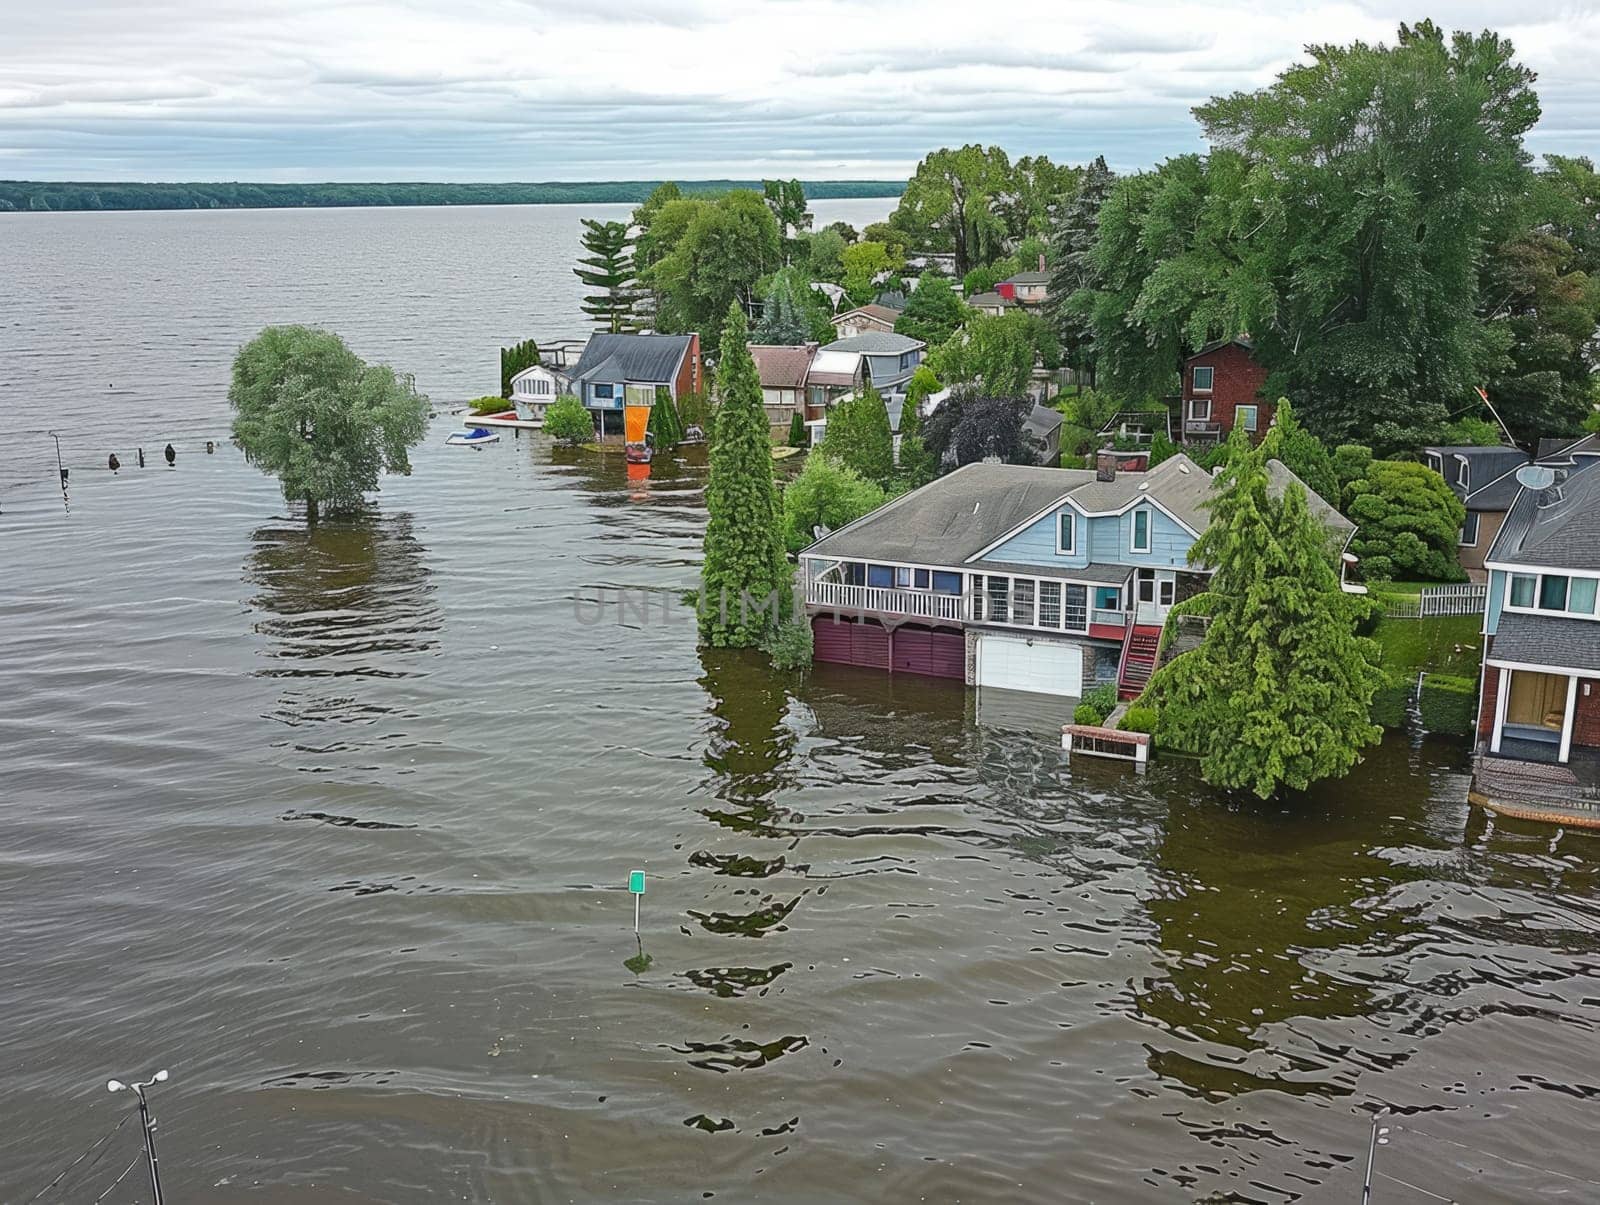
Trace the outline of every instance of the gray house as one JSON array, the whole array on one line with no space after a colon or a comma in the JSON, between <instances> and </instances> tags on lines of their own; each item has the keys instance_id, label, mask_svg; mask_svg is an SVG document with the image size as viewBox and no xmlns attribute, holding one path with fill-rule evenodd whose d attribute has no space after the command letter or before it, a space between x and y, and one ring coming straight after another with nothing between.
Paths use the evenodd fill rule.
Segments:
<instances>
[{"instance_id":1,"label":"gray house","mask_svg":"<svg viewBox=\"0 0 1600 1205\"><path fill-rule=\"evenodd\" d=\"M823 347L821 351L853 352L861 355L865 361L867 379L887 401L890 395L903 396L907 382L923 358L927 343L908 336L891 332L871 331L851 337L838 340Z\"/></svg>"},{"instance_id":2,"label":"gray house","mask_svg":"<svg viewBox=\"0 0 1600 1205\"><path fill-rule=\"evenodd\" d=\"M674 399L704 389L698 334L678 335L646 334L596 334L591 337L571 373L571 389L590 410L596 412L601 435L622 433L624 404L652 405L658 388L666 388Z\"/></svg>"}]
</instances>

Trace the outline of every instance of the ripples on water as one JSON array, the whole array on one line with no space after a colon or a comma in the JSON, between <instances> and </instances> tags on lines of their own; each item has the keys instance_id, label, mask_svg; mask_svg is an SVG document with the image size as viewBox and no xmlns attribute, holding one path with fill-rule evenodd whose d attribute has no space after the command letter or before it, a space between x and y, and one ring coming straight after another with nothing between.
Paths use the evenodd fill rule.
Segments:
<instances>
[{"instance_id":1,"label":"ripples on water","mask_svg":"<svg viewBox=\"0 0 1600 1205\"><path fill-rule=\"evenodd\" d=\"M1390 741L1350 778L1283 807L1216 798L1181 760L1144 774L1061 758L1045 712L949 684L830 668L788 679L744 654L697 653L676 593L692 579L703 515L700 464L658 464L649 483L627 483L620 464L522 439L474 453L442 448L437 423L410 479L389 482L366 517L309 530L232 450L181 454L177 467L76 474L69 514L37 471L0 496L0 695L3 1060L12 1107L0 1146L0 1198L25 1200L126 1108L103 1079L168 1064L174 1076L156 1095L168 1192L177 1200L820 1200L1355 1200L1371 1106L1394 1104L1408 1126L1379 1163L1396 1177L1474 1202L1596 1197L1590 1123L1595 1103L1600 841L1530 826L1492 825L1464 805L1466 758L1455 747ZM134 1151L130 1126L113 1153L68 1199L92 1198ZM577 604L618 587L650 594L649 615ZM651 875L638 945L623 883L634 866ZM1382 1181L1378 1202L1422 1198Z\"/></svg>"}]
</instances>

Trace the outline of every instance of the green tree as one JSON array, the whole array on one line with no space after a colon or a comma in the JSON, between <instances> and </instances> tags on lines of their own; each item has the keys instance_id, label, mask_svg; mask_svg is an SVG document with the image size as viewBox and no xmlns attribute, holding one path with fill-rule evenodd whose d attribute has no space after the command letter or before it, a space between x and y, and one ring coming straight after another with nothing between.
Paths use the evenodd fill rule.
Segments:
<instances>
[{"instance_id":1,"label":"green tree","mask_svg":"<svg viewBox=\"0 0 1600 1205\"><path fill-rule=\"evenodd\" d=\"M801 300L796 295L798 269L790 267L776 273L769 284L763 305L761 318L754 332L752 341L760 344L795 345L807 342L811 335L811 325ZM809 291L809 281L799 280L799 287Z\"/></svg>"},{"instance_id":2,"label":"green tree","mask_svg":"<svg viewBox=\"0 0 1600 1205\"><path fill-rule=\"evenodd\" d=\"M1095 349L1092 324L1089 320L1094 292L1104 286L1092 254L1098 236L1100 212L1116 178L1100 155L1083 170L1075 195L1061 209L1052 232L1051 257L1052 268L1045 311L1055 329L1068 361L1092 387L1095 382Z\"/></svg>"},{"instance_id":3,"label":"green tree","mask_svg":"<svg viewBox=\"0 0 1600 1205\"><path fill-rule=\"evenodd\" d=\"M1332 457L1320 440L1301 425L1288 399L1279 398L1276 406L1273 426L1264 439L1268 457L1282 462L1313 492L1337 509L1340 503L1341 490Z\"/></svg>"},{"instance_id":4,"label":"green tree","mask_svg":"<svg viewBox=\"0 0 1600 1205\"><path fill-rule=\"evenodd\" d=\"M1378 460L1370 463L1364 477L1351 482L1346 491L1346 515L1359 527L1351 549L1361 560L1368 579L1459 581L1465 577L1455 556L1466 508L1440 474L1419 463Z\"/></svg>"},{"instance_id":5,"label":"green tree","mask_svg":"<svg viewBox=\"0 0 1600 1205\"><path fill-rule=\"evenodd\" d=\"M976 385L981 392L991 395L1017 395L1027 391L1048 332L1040 316L1018 310L996 315L974 314L962 329L929 355L929 368L944 382Z\"/></svg>"},{"instance_id":6,"label":"green tree","mask_svg":"<svg viewBox=\"0 0 1600 1205\"><path fill-rule=\"evenodd\" d=\"M732 302L747 308L754 299L756 283L778 267L780 253L777 224L761 195L749 190L734 190L712 201L684 200L667 202L653 220L651 235L673 240L669 249L644 272L644 279L657 295L656 329L671 332L699 331L710 355L717 353L718 321Z\"/></svg>"},{"instance_id":7,"label":"green tree","mask_svg":"<svg viewBox=\"0 0 1600 1205\"><path fill-rule=\"evenodd\" d=\"M717 377L720 404L715 420L706 490L708 521L705 531L698 620L701 640L712 647L753 647L786 618L790 609L790 570L785 560L779 505L773 477L770 436L757 370L748 349L746 319L737 302L729 304Z\"/></svg>"},{"instance_id":8,"label":"green tree","mask_svg":"<svg viewBox=\"0 0 1600 1205\"><path fill-rule=\"evenodd\" d=\"M956 149L942 148L930 153L918 165L889 222L907 235L907 246L922 250L954 252L957 275L963 276L973 267L1004 254L1005 224L992 210L993 199L1006 192L1011 183L1012 168L1006 153L999 147L986 148L973 144Z\"/></svg>"},{"instance_id":9,"label":"green tree","mask_svg":"<svg viewBox=\"0 0 1600 1205\"><path fill-rule=\"evenodd\" d=\"M918 366L908 383L906 395L902 406L899 430L900 440L897 459L898 477L910 488L917 488L937 476L938 464L923 439L923 420L922 410L928 397L939 390L939 382L926 364Z\"/></svg>"},{"instance_id":10,"label":"green tree","mask_svg":"<svg viewBox=\"0 0 1600 1205\"><path fill-rule=\"evenodd\" d=\"M817 232L807 241L807 253L812 274L817 280L837 283L842 280L844 271L842 258L843 252L851 240L846 240L834 224Z\"/></svg>"},{"instance_id":11,"label":"green tree","mask_svg":"<svg viewBox=\"0 0 1600 1205\"><path fill-rule=\"evenodd\" d=\"M637 232L634 255L636 270L640 271L654 264L670 247L672 240L663 238L662 233L655 230L655 221L663 209L671 202L684 200L681 188L674 182L668 181L656 186L645 200L636 207L631 216L630 226Z\"/></svg>"},{"instance_id":12,"label":"green tree","mask_svg":"<svg viewBox=\"0 0 1600 1205\"><path fill-rule=\"evenodd\" d=\"M814 542L816 526L835 530L878 507L886 500L884 490L823 450L809 456L803 469L784 489L782 503L785 542L789 552L797 552Z\"/></svg>"},{"instance_id":13,"label":"green tree","mask_svg":"<svg viewBox=\"0 0 1600 1205\"><path fill-rule=\"evenodd\" d=\"M922 275L895 324L895 332L921 340L932 348L949 340L971 315L972 311L956 293L949 279L937 273L927 272Z\"/></svg>"},{"instance_id":14,"label":"green tree","mask_svg":"<svg viewBox=\"0 0 1600 1205\"><path fill-rule=\"evenodd\" d=\"M1382 734L1369 718L1371 700L1380 680L1374 644L1355 636L1355 611L1340 589L1326 531L1308 510L1305 489L1291 482L1278 499L1271 495L1264 451L1241 441L1212 489L1210 525L1191 549L1190 561L1212 568L1210 623L1201 646L1174 659L1153 677L1140 703L1158 708L1157 737L1163 743L1200 754L1203 778L1217 787L1246 788L1265 799L1284 787L1303 789L1316 780L1345 774Z\"/></svg>"},{"instance_id":15,"label":"green tree","mask_svg":"<svg viewBox=\"0 0 1600 1205\"><path fill-rule=\"evenodd\" d=\"M1297 398L1309 426L1328 439L1358 434L1379 449L1413 448L1442 423L1453 399L1468 399L1483 371L1504 356L1507 336L1479 319L1477 271L1489 241L1531 181L1522 138L1540 116L1532 73L1514 61L1511 44L1493 33L1446 35L1429 21L1401 26L1395 45L1311 46L1309 62L1290 67L1266 89L1215 99L1195 111L1213 147L1246 156L1249 184L1235 210L1253 224L1234 223L1228 244L1253 287L1234 307L1235 330L1250 329L1273 390Z\"/></svg>"},{"instance_id":16,"label":"green tree","mask_svg":"<svg viewBox=\"0 0 1600 1205\"><path fill-rule=\"evenodd\" d=\"M536 341L530 339L500 349L502 399L509 399L512 394L512 379L524 370L539 363L540 355Z\"/></svg>"},{"instance_id":17,"label":"green tree","mask_svg":"<svg viewBox=\"0 0 1600 1205\"><path fill-rule=\"evenodd\" d=\"M543 431L558 441L568 445L584 443L594 438L595 429L593 416L577 396L570 394L562 394L547 408L543 422Z\"/></svg>"},{"instance_id":18,"label":"green tree","mask_svg":"<svg viewBox=\"0 0 1600 1205\"><path fill-rule=\"evenodd\" d=\"M764 200L778 225L780 238L787 247L791 238L810 229L814 216L807 210L807 202L803 186L798 179L785 180L763 180Z\"/></svg>"},{"instance_id":19,"label":"green tree","mask_svg":"<svg viewBox=\"0 0 1600 1205\"><path fill-rule=\"evenodd\" d=\"M579 307L598 328L609 333L632 332L636 327L634 313L637 297L632 254L632 241L628 224L620 221L604 222L583 218L582 245L588 253L573 271L585 286L598 291L586 296Z\"/></svg>"},{"instance_id":20,"label":"green tree","mask_svg":"<svg viewBox=\"0 0 1600 1205\"><path fill-rule=\"evenodd\" d=\"M684 425L670 389L665 386L657 386L648 422L647 431L657 448L672 448L683 440Z\"/></svg>"},{"instance_id":21,"label":"green tree","mask_svg":"<svg viewBox=\"0 0 1600 1205\"><path fill-rule=\"evenodd\" d=\"M359 508L365 495L378 489L380 472L410 475L409 449L424 438L429 414L427 398L417 392L410 375L397 375L391 367L364 363L334 334L301 326L270 326L243 347L235 357L228 397L234 413L231 436L252 465L278 477L285 500L305 503L308 521L315 522L323 508L335 513Z\"/></svg>"},{"instance_id":22,"label":"green tree","mask_svg":"<svg viewBox=\"0 0 1600 1205\"><path fill-rule=\"evenodd\" d=\"M1374 460L1372 450L1364 445L1346 444L1333 449L1332 466L1341 494L1341 510L1349 487L1354 481L1367 477Z\"/></svg>"},{"instance_id":23,"label":"green tree","mask_svg":"<svg viewBox=\"0 0 1600 1205\"><path fill-rule=\"evenodd\" d=\"M891 252L891 248L880 242L862 241L845 247L841 254L844 288L857 305L869 303L877 291L876 277L882 273L897 270L902 264Z\"/></svg>"},{"instance_id":24,"label":"green tree","mask_svg":"<svg viewBox=\"0 0 1600 1205\"><path fill-rule=\"evenodd\" d=\"M886 407L881 395L869 384L860 392L842 400L830 409L821 447L824 453L856 471L863 478L882 487L894 479L893 439Z\"/></svg>"},{"instance_id":25,"label":"green tree","mask_svg":"<svg viewBox=\"0 0 1600 1205\"><path fill-rule=\"evenodd\" d=\"M789 446L798 448L805 447L808 441L803 411L797 409L792 413L787 440Z\"/></svg>"}]
</instances>

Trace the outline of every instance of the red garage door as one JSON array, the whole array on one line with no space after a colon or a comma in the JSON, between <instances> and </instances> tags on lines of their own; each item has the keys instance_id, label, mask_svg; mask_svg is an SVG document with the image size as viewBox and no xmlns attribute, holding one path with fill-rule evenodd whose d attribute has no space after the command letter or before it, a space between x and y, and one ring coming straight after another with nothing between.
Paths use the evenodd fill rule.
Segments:
<instances>
[{"instance_id":1,"label":"red garage door","mask_svg":"<svg viewBox=\"0 0 1600 1205\"><path fill-rule=\"evenodd\" d=\"M870 621L849 621L837 622L831 617L813 617L814 661L887 669L889 665L889 636L887 630L878 624Z\"/></svg>"},{"instance_id":2,"label":"red garage door","mask_svg":"<svg viewBox=\"0 0 1600 1205\"><path fill-rule=\"evenodd\" d=\"M965 640L961 633L906 627L895 630L893 641L893 670L897 673L904 672L965 680Z\"/></svg>"}]
</instances>

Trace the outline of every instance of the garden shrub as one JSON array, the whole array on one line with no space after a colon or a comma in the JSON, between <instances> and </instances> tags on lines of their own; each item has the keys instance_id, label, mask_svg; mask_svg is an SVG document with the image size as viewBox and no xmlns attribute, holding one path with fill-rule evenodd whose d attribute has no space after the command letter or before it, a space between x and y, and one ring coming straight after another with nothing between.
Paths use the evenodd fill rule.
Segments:
<instances>
[{"instance_id":1,"label":"garden shrub","mask_svg":"<svg viewBox=\"0 0 1600 1205\"><path fill-rule=\"evenodd\" d=\"M807 433L804 423L804 418L801 411L797 410L792 414L788 435L788 445L792 447L805 447Z\"/></svg>"},{"instance_id":2,"label":"garden shrub","mask_svg":"<svg viewBox=\"0 0 1600 1205\"><path fill-rule=\"evenodd\" d=\"M1103 723L1117 703L1117 691L1114 683L1101 683L1085 693L1074 713L1074 723L1097 726Z\"/></svg>"},{"instance_id":3,"label":"garden shrub","mask_svg":"<svg viewBox=\"0 0 1600 1205\"><path fill-rule=\"evenodd\" d=\"M809 623L801 620L784 623L768 635L762 646L777 668L787 670L803 668L811 663L813 656L813 632Z\"/></svg>"},{"instance_id":4,"label":"garden shrub","mask_svg":"<svg viewBox=\"0 0 1600 1205\"><path fill-rule=\"evenodd\" d=\"M1124 715L1119 725L1119 730L1138 733L1151 734L1155 732L1159 717L1157 709L1153 707L1135 705L1130 707Z\"/></svg>"},{"instance_id":5,"label":"garden shrub","mask_svg":"<svg viewBox=\"0 0 1600 1205\"><path fill-rule=\"evenodd\" d=\"M1430 732L1458 736L1468 736L1472 733L1476 718L1477 683L1474 679L1438 674L1428 674L1423 680L1419 697L1420 716L1424 728Z\"/></svg>"},{"instance_id":6,"label":"garden shrub","mask_svg":"<svg viewBox=\"0 0 1600 1205\"><path fill-rule=\"evenodd\" d=\"M482 415L499 413L507 409L508 405L505 399L494 395L488 395L471 400L468 404L468 408L473 415Z\"/></svg>"},{"instance_id":7,"label":"garden shrub","mask_svg":"<svg viewBox=\"0 0 1600 1205\"><path fill-rule=\"evenodd\" d=\"M1073 724L1089 726L1100 726L1105 720L1107 713L1087 702L1082 702L1074 709Z\"/></svg>"},{"instance_id":8,"label":"garden shrub","mask_svg":"<svg viewBox=\"0 0 1600 1205\"><path fill-rule=\"evenodd\" d=\"M589 411L575 395L563 394L546 410L543 431L559 441L569 444L583 443L594 437L594 421Z\"/></svg>"}]
</instances>

